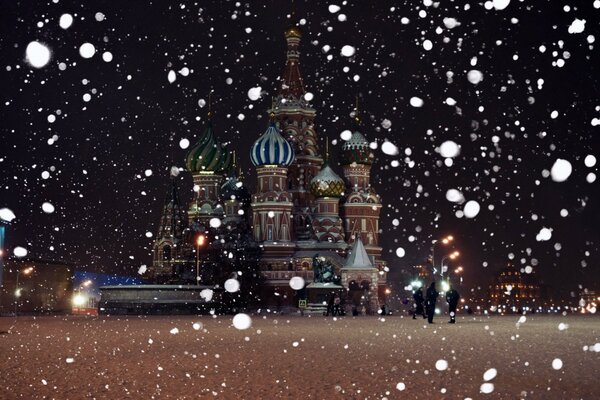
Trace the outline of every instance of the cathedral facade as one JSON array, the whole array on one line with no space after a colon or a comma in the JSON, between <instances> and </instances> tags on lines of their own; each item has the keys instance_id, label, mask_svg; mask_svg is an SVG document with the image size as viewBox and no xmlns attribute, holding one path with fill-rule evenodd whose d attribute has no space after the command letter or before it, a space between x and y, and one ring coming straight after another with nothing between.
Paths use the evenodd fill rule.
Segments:
<instances>
[{"instance_id":1,"label":"cathedral facade","mask_svg":"<svg viewBox=\"0 0 600 400\"><path fill-rule=\"evenodd\" d=\"M387 268L381 257L382 249L379 243L381 200L371 185L370 176L374 155L365 136L359 131L360 123L357 109L352 136L342 146L340 175L330 164L328 154L318 143L327 143L327 139L319 140L315 124L316 111L306 99L306 90L300 70L300 43L302 35L297 27L286 30L287 54L278 92L269 111L269 124L250 149L250 158L256 170L256 183L254 193L250 194L236 171L234 156L217 140L210 118L203 133L187 155L186 166L194 181L194 198L183 214L174 183L169 190L159 231L154 243L154 260L148 274L157 282L177 273L193 260L195 251L201 251L197 241L205 227L218 225L230 230L244 225L248 227L248 235L260 249L258 264L262 280L259 296L265 305L297 306L300 295L289 283L292 277L302 277L307 289L339 288L348 292L360 291L372 310L384 302Z\"/></svg>"}]
</instances>

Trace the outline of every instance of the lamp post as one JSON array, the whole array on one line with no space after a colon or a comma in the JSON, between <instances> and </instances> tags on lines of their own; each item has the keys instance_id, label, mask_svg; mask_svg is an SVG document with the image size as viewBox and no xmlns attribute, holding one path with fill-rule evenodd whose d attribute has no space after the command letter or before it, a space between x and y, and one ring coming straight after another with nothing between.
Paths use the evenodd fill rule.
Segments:
<instances>
[{"instance_id":1,"label":"lamp post","mask_svg":"<svg viewBox=\"0 0 600 400\"><path fill-rule=\"evenodd\" d=\"M196 240L196 284L199 285L200 281L200 276L199 259L200 245L201 247L204 243L205 238L204 235L199 235Z\"/></svg>"},{"instance_id":2,"label":"lamp post","mask_svg":"<svg viewBox=\"0 0 600 400\"><path fill-rule=\"evenodd\" d=\"M444 256L442 259L440 267L441 267L440 274L442 277L443 279L444 269L444 261L448 259L448 258L453 259L457 258L460 254L458 251L456 251L452 253ZM449 277L449 274L448 275Z\"/></svg>"},{"instance_id":3,"label":"lamp post","mask_svg":"<svg viewBox=\"0 0 600 400\"><path fill-rule=\"evenodd\" d=\"M452 235L448 235L440 240L434 240L432 241L431 252L431 262L433 270L433 275L435 275L435 251L436 245L442 244L446 245L451 242L452 242L454 238Z\"/></svg>"},{"instance_id":4,"label":"lamp post","mask_svg":"<svg viewBox=\"0 0 600 400\"><path fill-rule=\"evenodd\" d=\"M21 271L18 267L17 270L16 276L15 297L15 317L17 317L18 313L18 300L21 295L21 290L19 287L19 277L22 272L25 275L29 275L33 271L34 267L29 267Z\"/></svg>"}]
</instances>

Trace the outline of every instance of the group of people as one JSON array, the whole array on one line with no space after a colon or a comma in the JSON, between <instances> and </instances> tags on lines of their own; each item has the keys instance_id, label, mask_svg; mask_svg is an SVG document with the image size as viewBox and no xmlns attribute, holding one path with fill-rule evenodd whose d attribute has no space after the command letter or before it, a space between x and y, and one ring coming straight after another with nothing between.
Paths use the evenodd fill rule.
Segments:
<instances>
[{"instance_id":1,"label":"group of people","mask_svg":"<svg viewBox=\"0 0 600 400\"><path fill-rule=\"evenodd\" d=\"M433 323L433 319L435 311L435 307L439 294L435 286L435 280L428 288L424 298L422 288L420 287L414 292L413 297L415 304L413 311L413 319L416 319L416 315L421 315L425 318L427 318L429 323ZM450 287L446 294L446 300L449 305L450 323L454 324L456 321L456 311L460 295L454 288Z\"/></svg>"}]
</instances>

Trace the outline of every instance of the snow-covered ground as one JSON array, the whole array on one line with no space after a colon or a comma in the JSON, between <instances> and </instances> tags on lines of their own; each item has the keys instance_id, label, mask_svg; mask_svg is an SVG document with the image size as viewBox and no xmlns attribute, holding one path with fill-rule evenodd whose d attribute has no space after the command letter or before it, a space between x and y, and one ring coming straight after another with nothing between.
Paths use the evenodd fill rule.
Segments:
<instances>
[{"instance_id":1,"label":"snow-covered ground","mask_svg":"<svg viewBox=\"0 0 600 400\"><path fill-rule=\"evenodd\" d=\"M596 399L600 398L600 318L593 316L534 316L460 317L456 325L450 325L440 316L434 325L397 316L380 319L374 317L342 318L272 316L266 317L252 316L252 326L245 330L235 329L231 316L212 318L208 316L114 317L95 318L77 317L20 317L14 327L14 318L0 318L0 398L49 398L66 399L89 398L186 398L267 399L341 398L362 399L401 398L472 399Z\"/></svg>"}]
</instances>

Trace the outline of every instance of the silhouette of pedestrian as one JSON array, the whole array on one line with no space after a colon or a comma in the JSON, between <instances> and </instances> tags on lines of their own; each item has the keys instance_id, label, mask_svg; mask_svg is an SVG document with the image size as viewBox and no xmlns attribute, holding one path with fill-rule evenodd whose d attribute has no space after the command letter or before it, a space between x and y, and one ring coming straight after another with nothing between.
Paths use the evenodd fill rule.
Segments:
<instances>
[{"instance_id":1,"label":"silhouette of pedestrian","mask_svg":"<svg viewBox=\"0 0 600 400\"><path fill-rule=\"evenodd\" d=\"M331 293L330 299L329 299L327 307L326 316L329 316L330 314L335 315L335 313L334 304L336 295L335 293Z\"/></svg>"},{"instance_id":2,"label":"silhouette of pedestrian","mask_svg":"<svg viewBox=\"0 0 600 400\"><path fill-rule=\"evenodd\" d=\"M415 292L413 295L414 303L415 301L415 306L413 310L413 319L416 319L416 315L422 315L423 319L426 318L425 310L424 309L424 299L422 289L420 286Z\"/></svg>"},{"instance_id":3,"label":"silhouette of pedestrian","mask_svg":"<svg viewBox=\"0 0 600 400\"><path fill-rule=\"evenodd\" d=\"M449 306L449 311L450 319L449 323L455 323L457 305L460 298L459 294L456 290L451 287L449 291L447 291L446 296L446 301L448 302Z\"/></svg>"},{"instance_id":4,"label":"silhouette of pedestrian","mask_svg":"<svg viewBox=\"0 0 600 400\"><path fill-rule=\"evenodd\" d=\"M428 321L430 324L433 323L433 318L435 310L436 301L439 294L435 287L435 280L426 291L426 309Z\"/></svg>"}]
</instances>

